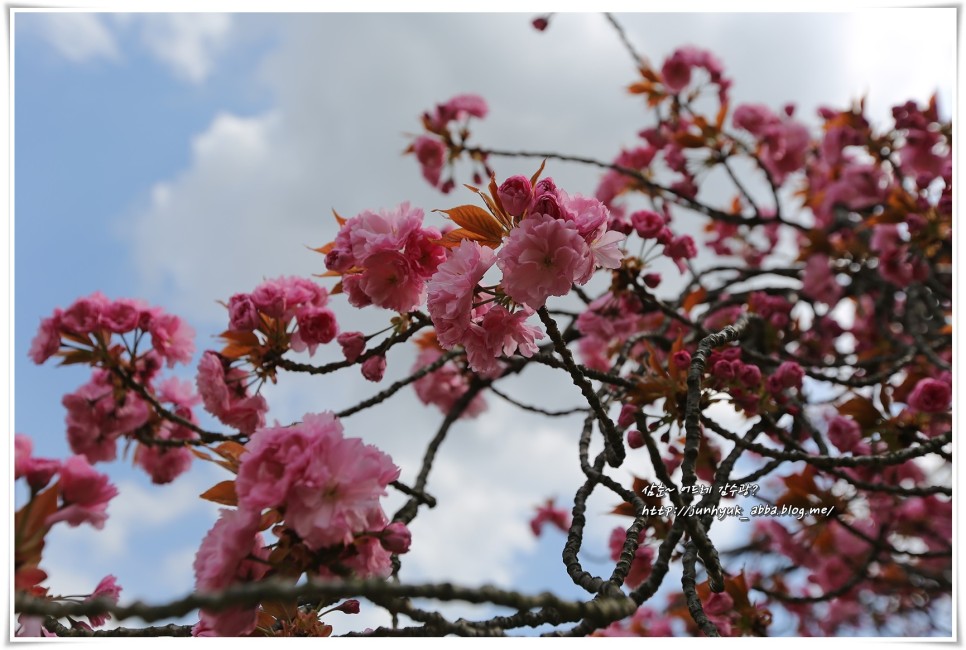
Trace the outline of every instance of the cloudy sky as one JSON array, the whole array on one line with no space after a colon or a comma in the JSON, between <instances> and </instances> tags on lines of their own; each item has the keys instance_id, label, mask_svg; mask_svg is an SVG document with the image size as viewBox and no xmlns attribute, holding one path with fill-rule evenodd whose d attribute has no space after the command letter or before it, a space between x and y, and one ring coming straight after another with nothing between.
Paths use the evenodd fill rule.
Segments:
<instances>
[{"instance_id":1,"label":"cloudy sky","mask_svg":"<svg viewBox=\"0 0 966 650\"><path fill-rule=\"evenodd\" d=\"M112 297L141 297L183 317L196 329L198 351L218 345L212 336L226 327L226 314L217 302L277 276L322 273L322 257L308 250L334 238L333 208L346 216L407 201L428 211L469 201L470 195L440 195L422 180L413 159L401 155L422 111L461 92L485 96L491 113L474 131L477 141L499 148L549 150L609 159L647 123L642 103L623 91L636 72L608 22L598 14L557 14L544 34L530 28L531 14L129 14L17 11L13 22L15 67L14 406L16 431L33 436L38 456L67 457L60 397L88 379L85 371L34 365L25 356L40 319L97 289ZM813 124L817 106L844 107L864 95L872 116L884 123L893 104L939 92L941 110L950 115L955 59L955 9L890 9L836 14L617 14L636 48L657 65L679 45L697 45L716 52L734 82L731 101L798 106L797 116ZM578 484L577 423L531 419L491 396L489 412L472 423L460 423L444 445L428 486L441 505L415 519L413 550L405 560L403 578L518 587L529 592L552 588L576 597L558 557L564 536L551 532L535 540L526 525L534 506L551 495L566 500ZM217 511L195 496L224 477L219 469L200 466L161 490L122 460L105 467L120 488L104 530L54 529L44 561L54 593L88 593L107 572L117 574L126 599L162 600L191 590L193 555ZM441 417L404 390L382 409L346 419L347 435L363 438L391 453L409 483ZM287 423L308 412L343 408L380 390L352 369L334 378L283 377L268 393L272 417ZM535 368L505 386L526 401L557 409L579 403L573 386ZM598 174L580 166L552 162L545 171L570 193L593 194ZM342 329L381 330L386 312L353 310L336 298ZM590 532L590 555L605 556L605 539L618 520L602 516ZM495 160L498 177L534 171L540 161ZM390 354L387 381L404 376L413 356L399 349ZM379 617L361 615L338 630L380 623ZM615 504L601 500L590 505L600 514ZM321 349L315 361L337 358L334 351ZM394 496L386 504L390 512L402 501ZM591 571L605 570L588 556ZM639 458L630 469L645 473Z\"/></svg>"}]
</instances>

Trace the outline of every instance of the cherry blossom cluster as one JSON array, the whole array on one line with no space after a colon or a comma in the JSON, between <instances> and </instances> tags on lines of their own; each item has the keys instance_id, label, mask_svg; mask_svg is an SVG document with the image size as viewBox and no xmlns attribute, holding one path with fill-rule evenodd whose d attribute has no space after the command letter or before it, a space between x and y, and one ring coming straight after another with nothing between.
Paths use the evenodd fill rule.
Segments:
<instances>
[{"instance_id":1,"label":"cherry blossom cluster","mask_svg":"<svg viewBox=\"0 0 966 650\"><path fill-rule=\"evenodd\" d=\"M326 267L332 272L342 275L342 288L352 305L359 308L372 305L400 312L413 310L424 301L426 282L445 258L445 249L437 243L441 236L437 229L422 227L423 211L404 203L395 210L378 212L366 211L344 222L326 255Z\"/></svg>"},{"instance_id":2,"label":"cherry blossom cluster","mask_svg":"<svg viewBox=\"0 0 966 650\"><path fill-rule=\"evenodd\" d=\"M62 462L55 459L40 458L33 455L33 441L28 435L15 434L14 480L24 479L29 489L30 499L15 515L16 528L15 543L15 581L17 589L27 590L34 595L57 601L67 602L80 597L51 596L47 587L41 585L48 577L40 567L45 537L50 528L59 522L65 522L72 527L88 524L98 529L102 529L107 519L108 504L119 493L107 476L94 470L83 455L75 455ZM101 597L117 602L121 590L114 576L108 575L98 584L93 593L81 599L87 601ZM43 630L41 618L21 615L18 620L20 628L15 632L19 636L53 636ZM90 630L104 625L110 615L89 615L89 624L79 620L71 620L72 628Z\"/></svg>"},{"instance_id":3,"label":"cherry blossom cluster","mask_svg":"<svg viewBox=\"0 0 966 650\"><path fill-rule=\"evenodd\" d=\"M482 97L472 94L458 95L426 112L422 115L422 123L429 135L418 136L411 144L406 153L415 154L424 178L433 186L448 194L456 184L451 176L443 182L442 174L446 165L454 162L462 152L462 145L469 136L469 131L467 125L469 118L485 118L488 112L488 106ZM486 164L485 156L479 156L475 159L482 164L482 170L487 176L491 173ZM476 172L475 182L479 183L482 177Z\"/></svg>"},{"instance_id":4,"label":"cherry blossom cluster","mask_svg":"<svg viewBox=\"0 0 966 650\"><path fill-rule=\"evenodd\" d=\"M436 370L421 377L412 384L419 399L425 404L435 405L444 413L449 413L456 403L465 393L469 386L470 379L466 370L458 365L454 360L450 360ZM437 361L445 353L433 340L433 344L427 345L419 353L412 369L413 373ZM487 409L487 404L481 394L476 394L460 414L460 418L474 418Z\"/></svg>"},{"instance_id":5,"label":"cherry blossom cluster","mask_svg":"<svg viewBox=\"0 0 966 650\"><path fill-rule=\"evenodd\" d=\"M203 541L195 560L196 587L200 591L216 591L234 583L258 581L273 573L275 568L285 566L283 575L303 574L324 578L352 576L359 578L388 577L391 571L391 555L407 552L411 536L404 523L390 523L380 503L388 485L399 477L399 470L385 453L355 438L345 438L340 422L330 413L306 414L298 425L259 428L241 456L234 488L238 509L223 510L218 521ZM194 631L195 635L239 636L252 632L259 620L257 608L237 608L219 612L202 611L201 621ZM271 525L279 541L269 548L260 532Z\"/></svg>"},{"instance_id":6,"label":"cherry blossom cluster","mask_svg":"<svg viewBox=\"0 0 966 650\"><path fill-rule=\"evenodd\" d=\"M133 459L158 483L168 483L190 467L192 457L187 449L174 445L163 445L165 441L197 439L197 433L190 427L195 421L192 409L199 401L189 385L175 378L159 379L161 367L190 362L194 350L192 329L179 318L135 300L110 300L98 292L78 300L65 310L56 309L52 316L43 320L31 346L30 356L38 364L59 355L65 363L85 363L95 367L90 380L62 399L66 414L67 439L73 452L82 455L91 463L115 460L119 438L130 438L139 441ZM158 406L180 417L181 422L160 416ZM144 392L133 390L134 385L140 386Z\"/></svg>"}]
</instances>

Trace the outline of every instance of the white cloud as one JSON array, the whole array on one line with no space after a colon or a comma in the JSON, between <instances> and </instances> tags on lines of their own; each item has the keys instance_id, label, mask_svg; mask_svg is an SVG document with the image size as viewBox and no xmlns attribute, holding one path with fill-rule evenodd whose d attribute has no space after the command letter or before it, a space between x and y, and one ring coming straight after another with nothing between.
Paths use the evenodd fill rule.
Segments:
<instances>
[{"instance_id":1,"label":"white cloud","mask_svg":"<svg viewBox=\"0 0 966 650\"><path fill-rule=\"evenodd\" d=\"M112 33L99 14L81 13L51 13L44 15L39 24L40 33L58 53L75 63L82 63L98 59L116 60L119 56L119 48Z\"/></svg>"},{"instance_id":2,"label":"white cloud","mask_svg":"<svg viewBox=\"0 0 966 650\"><path fill-rule=\"evenodd\" d=\"M225 49L231 35L232 17L227 14L145 14L141 16L143 42L154 56L169 67L176 76L196 84L204 82L213 71L216 57Z\"/></svg>"}]
</instances>

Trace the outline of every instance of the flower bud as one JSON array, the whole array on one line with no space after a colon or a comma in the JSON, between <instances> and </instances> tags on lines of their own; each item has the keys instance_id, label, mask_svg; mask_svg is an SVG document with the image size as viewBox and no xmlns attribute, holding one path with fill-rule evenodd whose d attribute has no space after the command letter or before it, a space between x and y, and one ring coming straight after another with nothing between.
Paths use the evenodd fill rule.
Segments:
<instances>
[{"instance_id":1,"label":"flower bud","mask_svg":"<svg viewBox=\"0 0 966 650\"><path fill-rule=\"evenodd\" d=\"M411 534L406 525L401 522L392 522L385 528L380 537L381 545L387 550L395 554L400 554L405 553L409 550L411 542Z\"/></svg>"}]
</instances>

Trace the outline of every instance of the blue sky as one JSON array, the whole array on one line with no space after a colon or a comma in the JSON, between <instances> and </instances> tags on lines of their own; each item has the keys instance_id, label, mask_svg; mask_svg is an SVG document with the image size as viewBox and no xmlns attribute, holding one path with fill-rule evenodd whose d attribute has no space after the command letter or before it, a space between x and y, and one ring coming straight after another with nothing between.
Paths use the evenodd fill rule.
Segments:
<instances>
[{"instance_id":1,"label":"blue sky","mask_svg":"<svg viewBox=\"0 0 966 650\"><path fill-rule=\"evenodd\" d=\"M33 436L37 455L67 457L60 398L89 377L81 368L35 367L25 356L40 318L97 289L112 297L138 296L180 315L196 328L199 353L227 321L216 301L253 288L262 278L322 272L321 258L305 249L333 239L332 207L347 216L409 200L426 210L450 207L455 197L442 197L424 184L413 161L400 155L421 111L460 92L478 92L489 100L492 114L479 128L480 141L501 146L557 150L609 158L641 127L641 106L622 92L635 71L602 16L561 14L542 35L529 28L530 14L209 16L16 13L15 52L15 430ZM735 81L734 101L758 101L777 109L791 99L807 120L819 104L842 106L866 92L874 115L884 118L890 106L909 97L924 101L937 89L948 114L955 46L955 21L938 11L913 15L897 10L854 16L631 15L623 18L632 41L656 63L678 46L697 43L717 53ZM576 426L523 418L493 397L490 412L447 443L430 485L449 502L416 521L408 578L511 584L532 592L551 587L573 591L558 559L562 535L533 540L526 525L532 507L553 494L565 500L576 485ZM105 467L122 489L105 530L57 529L44 562L56 591L90 590L105 573L116 572L128 598L160 599L190 590L192 553L215 518L215 509L193 497L224 476L199 465L169 488L157 489L122 459ZM346 423L347 432L387 449L411 479L423 446L440 419L408 394L397 397L384 412L359 414ZM325 382L296 378L270 390L271 416L288 422L311 410L336 409L379 390L354 374ZM512 385L527 400L554 408L574 403L573 387L541 391L543 376L536 373ZM594 171L561 164L547 171L568 191L591 194L597 181ZM386 315L339 307L343 328L376 331ZM619 520L609 519L591 532L592 554L604 556L606 537ZM881 33L903 33L908 48L898 52L877 47ZM532 172L538 162L499 162L498 176ZM413 360L403 352L390 355L389 378L402 376Z\"/></svg>"}]
</instances>

